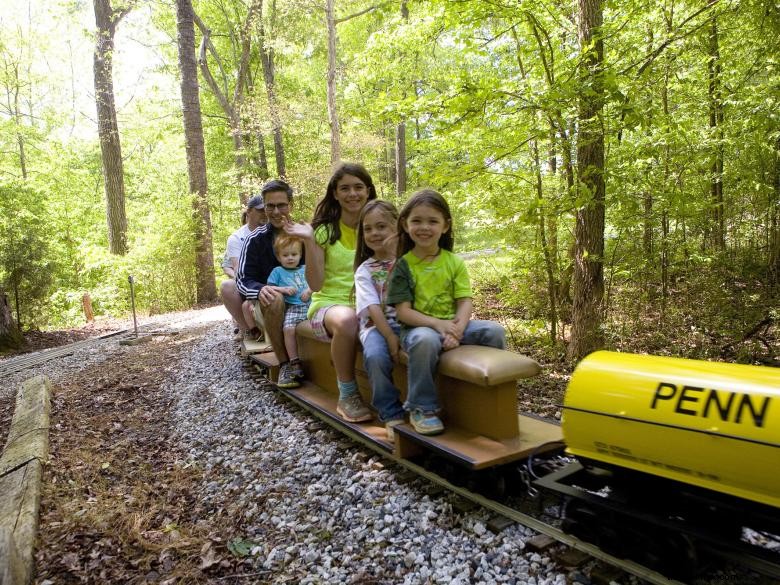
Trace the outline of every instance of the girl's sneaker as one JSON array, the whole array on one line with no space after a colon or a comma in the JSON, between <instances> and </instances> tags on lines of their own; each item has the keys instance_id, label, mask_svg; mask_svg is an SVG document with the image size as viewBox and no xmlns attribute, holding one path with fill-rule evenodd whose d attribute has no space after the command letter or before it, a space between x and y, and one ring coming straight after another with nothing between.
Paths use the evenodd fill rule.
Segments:
<instances>
[{"instance_id":1,"label":"girl's sneaker","mask_svg":"<svg viewBox=\"0 0 780 585\"><path fill-rule=\"evenodd\" d=\"M337 413L345 420L349 422L362 422L370 420L374 417L371 412L365 405L359 393L356 393L344 399L339 399L337 403Z\"/></svg>"},{"instance_id":2,"label":"girl's sneaker","mask_svg":"<svg viewBox=\"0 0 780 585\"><path fill-rule=\"evenodd\" d=\"M295 378L302 381L305 377L304 373L300 359L296 358L297 359L291 359L289 363L292 374Z\"/></svg>"},{"instance_id":3,"label":"girl's sneaker","mask_svg":"<svg viewBox=\"0 0 780 585\"><path fill-rule=\"evenodd\" d=\"M410 422L417 433L424 435L436 435L441 433L444 429L442 422L434 413L425 413L421 410L413 410L410 416Z\"/></svg>"}]
</instances>

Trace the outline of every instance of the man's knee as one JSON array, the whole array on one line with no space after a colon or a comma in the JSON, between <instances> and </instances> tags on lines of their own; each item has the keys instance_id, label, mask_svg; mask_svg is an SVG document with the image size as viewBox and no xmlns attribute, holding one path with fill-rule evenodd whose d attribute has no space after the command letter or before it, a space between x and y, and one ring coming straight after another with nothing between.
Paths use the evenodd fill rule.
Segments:
<instances>
[{"instance_id":1,"label":"man's knee","mask_svg":"<svg viewBox=\"0 0 780 585\"><path fill-rule=\"evenodd\" d=\"M235 281L231 279L223 281L220 287L220 293L223 300L227 298L233 298L238 296L238 294Z\"/></svg>"}]
</instances>

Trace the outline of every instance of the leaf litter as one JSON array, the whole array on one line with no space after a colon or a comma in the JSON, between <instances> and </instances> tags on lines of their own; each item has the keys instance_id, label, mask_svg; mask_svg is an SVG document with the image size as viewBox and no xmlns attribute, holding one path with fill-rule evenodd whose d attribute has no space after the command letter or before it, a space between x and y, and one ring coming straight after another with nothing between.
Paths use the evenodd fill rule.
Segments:
<instances>
[{"instance_id":1,"label":"leaf litter","mask_svg":"<svg viewBox=\"0 0 780 585\"><path fill-rule=\"evenodd\" d=\"M39 535L36 553L36 584L45 585L56 583L194 583L225 582L225 576L240 573L242 560L255 544L235 536L237 519L205 509L197 496L204 479L202 470L186 463L168 421L172 399L164 390L165 381L200 335L195 331L175 339L157 337L152 343L118 348L113 358L95 366L87 367L54 389L51 420L50 457L43 480Z\"/></svg>"}]
</instances>

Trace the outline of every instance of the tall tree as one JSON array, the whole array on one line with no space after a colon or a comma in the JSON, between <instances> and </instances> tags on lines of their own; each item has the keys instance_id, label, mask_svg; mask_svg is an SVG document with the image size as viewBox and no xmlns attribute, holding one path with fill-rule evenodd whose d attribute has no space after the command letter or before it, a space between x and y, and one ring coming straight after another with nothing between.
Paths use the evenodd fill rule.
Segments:
<instances>
[{"instance_id":1,"label":"tall tree","mask_svg":"<svg viewBox=\"0 0 780 585\"><path fill-rule=\"evenodd\" d=\"M194 195L193 201L195 225L194 234L196 253L196 297L198 303L213 301L217 297L213 261L211 222L207 198L207 182L205 150L201 116L195 47L194 24L194 13L191 0L177 0L177 37L181 86L182 109L188 169L190 193Z\"/></svg>"},{"instance_id":2,"label":"tall tree","mask_svg":"<svg viewBox=\"0 0 780 585\"><path fill-rule=\"evenodd\" d=\"M113 63L114 39L117 25L132 7L132 1L117 9L112 8L110 0L93 0L95 18L97 29L94 56L94 82L99 134L102 156L106 211L110 253L121 255L127 254L127 222L125 210L125 196L124 173L113 86Z\"/></svg>"},{"instance_id":3,"label":"tall tree","mask_svg":"<svg viewBox=\"0 0 780 585\"><path fill-rule=\"evenodd\" d=\"M337 39L335 9L335 0L325 0L326 8L325 15L327 31L328 62L327 75L327 101L329 121L331 130L331 163L334 164L341 159L341 144L336 92L336 61Z\"/></svg>"},{"instance_id":4,"label":"tall tree","mask_svg":"<svg viewBox=\"0 0 780 585\"><path fill-rule=\"evenodd\" d=\"M406 120L402 119L396 126L395 139L395 176L396 192L399 196L405 194L407 187L407 163L406 140ZM406 0L401 0L401 5L400 10L403 21L407 24L409 17L409 10Z\"/></svg>"},{"instance_id":5,"label":"tall tree","mask_svg":"<svg viewBox=\"0 0 780 585\"><path fill-rule=\"evenodd\" d=\"M721 65L717 13L714 9L710 16L710 22L708 34L708 54L707 58L708 72L709 127L712 134L711 138L714 142L710 169L711 173L710 186L712 212L711 231L711 238L714 249L721 250L725 249L725 224L723 182L724 150L723 142L724 136L723 128L724 118L721 87ZM708 5L713 6L719 0L708 0Z\"/></svg>"},{"instance_id":6,"label":"tall tree","mask_svg":"<svg viewBox=\"0 0 780 585\"><path fill-rule=\"evenodd\" d=\"M20 332L14 320L10 310L6 293L0 287L0 350L11 348L18 348L21 344L23 340Z\"/></svg>"},{"instance_id":7,"label":"tall tree","mask_svg":"<svg viewBox=\"0 0 780 585\"><path fill-rule=\"evenodd\" d=\"M263 3L259 0L259 10L257 28L259 36L260 54L271 122L272 122L273 136L277 175L281 177L286 177L286 167L285 154L282 136L282 126L278 96L277 98L275 63L273 44L266 37L262 11ZM274 25L276 18L276 4L274 0L271 6L271 19L272 32L274 32Z\"/></svg>"},{"instance_id":8,"label":"tall tree","mask_svg":"<svg viewBox=\"0 0 780 585\"><path fill-rule=\"evenodd\" d=\"M576 212L573 317L571 338L568 353L570 359L578 359L603 345L603 339L601 329L604 288L603 269L604 264L605 192L604 167L604 136L602 122L604 95L603 73L604 51L601 27L603 20L601 0L578 0L579 12L578 33L581 50L579 108L579 133L577 139L578 200L586 202Z\"/></svg>"},{"instance_id":9,"label":"tall tree","mask_svg":"<svg viewBox=\"0 0 780 585\"><path fill-rule=\"evenodd\" d=\"M15 140L18 150L19 167L22 179L27 179L28 174L27 169L26 142L22 124L23 113L21 107L22 93L28 83L22 76L23 63L20 54L13 54L0 42L0 86L5 94L0 107L0 111L11 119L15 128Z\"/></svg>"}]
</instances>

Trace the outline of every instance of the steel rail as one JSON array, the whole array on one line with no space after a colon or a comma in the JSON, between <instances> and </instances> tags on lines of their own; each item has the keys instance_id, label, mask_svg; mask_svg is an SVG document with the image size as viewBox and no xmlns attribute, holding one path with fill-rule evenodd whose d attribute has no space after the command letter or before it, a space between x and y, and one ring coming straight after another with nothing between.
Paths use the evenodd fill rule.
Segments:
<instances>
[{"instance_id":1,"label":"steel rail","mask_svg":"<svg viewBox=\"0 0 780 585\"><path fill-rule=\"evenodd\" d=\"M0 364L0 377L18 372L42 363L50 359L66 356L73 353L75 349L93 342L116 336L130 335L134 333L131 328L125 328L68 344L25 354L14 358L9 358ZM148 323L138 327L139 332L143 332L160 327L162 324L154 323ZM176 324L183 321L187 321L191 317L187 316L172 320L166 323L166 325Z\"/></svg>"},{"instance_id":2,"label":"steel rail","mask_svg":"<svg viewBox=\"0 0 780 585\"><path fill-rule=\"evenodd\" d=\"M379 446L370 440L295 397L294 390L290 391L278 389L281 394L311 413L316 417L353 440L421 477L484 508L508 518L520 524L547 536L561 543L583 552L594 558L621 569L654 585L685 585L684 583L664 576L657 572L635 562L610 555L592 544L580 540L536 518L459 486L454 485L446 479L412 462L397 456ZM276 387L269 383L270 387Z\"/></svg>"},{"instance_id":3,"label":"steel rail","mask_svg":"<svg viewBox=\"0 0 780 585\"><path fill-rule=\"evenodd\" d=\"M117 331L104 334L53 348L49 348L7 360L0 364L0 376L15 373L42 363L51 359L65 356L71 354L78 348L84 345L107 338L123 334L130 330L127 329Z\"/></svg>"}]
</instances>

